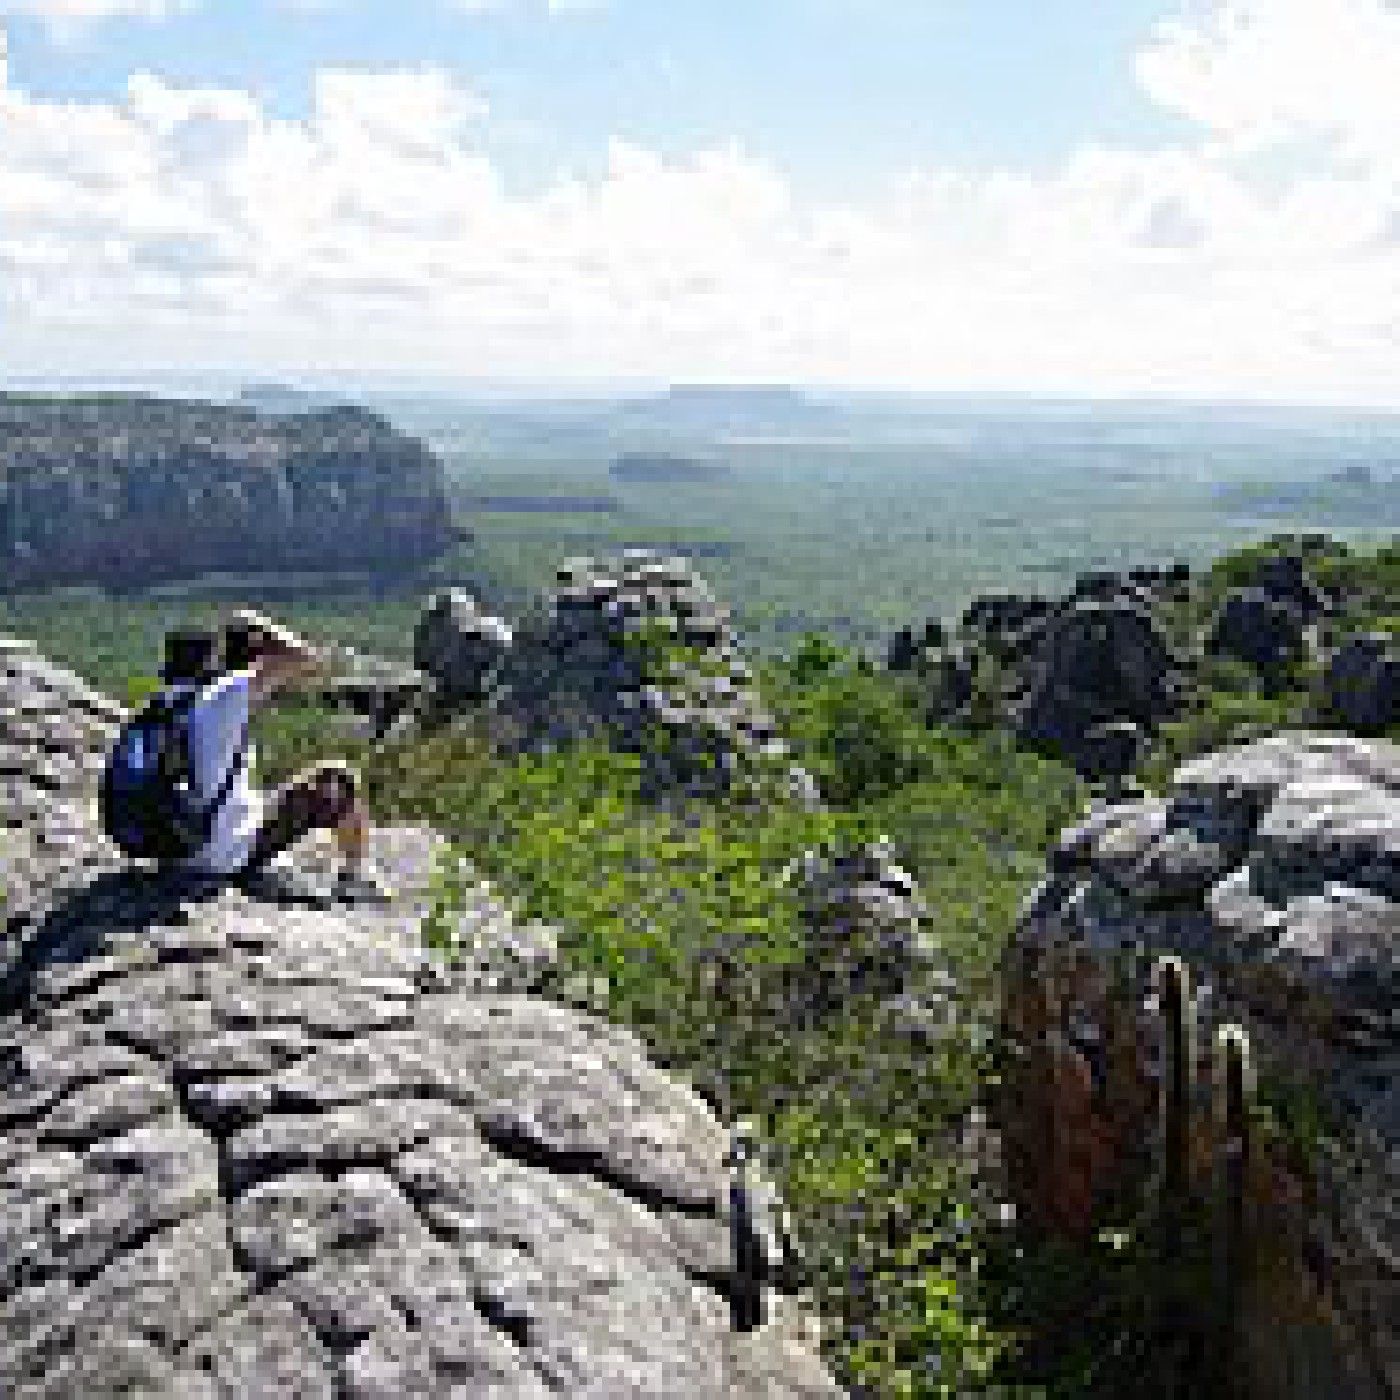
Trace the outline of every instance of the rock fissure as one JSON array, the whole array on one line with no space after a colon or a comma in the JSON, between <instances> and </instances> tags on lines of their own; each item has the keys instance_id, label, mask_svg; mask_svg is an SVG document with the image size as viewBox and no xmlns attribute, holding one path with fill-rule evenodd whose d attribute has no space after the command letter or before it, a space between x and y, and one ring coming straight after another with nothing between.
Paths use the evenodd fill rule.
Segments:
<instances>
[{"instance_id":1,"label":"rock fissure","mask_svg":"<svg viewBox=\"0 0 1400 1400\"><path fill-rule=\"evenodd\" d=\"M717 1218L717 1204L697 1201L673 1194L662 1184L645 1181L626 1174L611 1165L604 1154L594 1151L573 1151L545 1146L512 1123L504 1123L487 1118L479 1122L483 1139L504 1156L518 1163L550 1172L589 1176L653 1212L668 1211L699 1219Z\"/></svg>"}]
</instances>

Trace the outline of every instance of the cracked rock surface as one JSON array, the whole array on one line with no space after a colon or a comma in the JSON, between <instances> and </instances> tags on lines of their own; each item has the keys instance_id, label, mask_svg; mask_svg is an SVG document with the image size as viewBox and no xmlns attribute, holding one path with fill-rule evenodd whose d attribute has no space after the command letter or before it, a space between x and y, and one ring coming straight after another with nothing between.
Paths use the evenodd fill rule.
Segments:
<instances>
[{"instance_id":1,"label":"cracked rock surface","mask_svg":"<svg viewBox=\"0 0 1400 1400\"><path fill-rule=\"evenodd\" d=\"M41 750L58 773L12 761L0 794L7 918L0 954L0 1393L7 1396L352 1397L811 1397L839 1395L786 1301L757 1333L730 1333L731 1258L723 1129L693 1092L660 1072L632 1034L548 1001L537 990L553 951L546 929L522 930L484 889L456 929L466 955L452 962L422 948L418 933L439 838L419 828L376 832L374 854L400 892L389 910L176 885L124 870L94 830L90 781L119 710L40 658L11 648L0 653L0 742L10 754ZM313 846L299 864L315 872L327 857Z\"/></svg>"}]
</instances>

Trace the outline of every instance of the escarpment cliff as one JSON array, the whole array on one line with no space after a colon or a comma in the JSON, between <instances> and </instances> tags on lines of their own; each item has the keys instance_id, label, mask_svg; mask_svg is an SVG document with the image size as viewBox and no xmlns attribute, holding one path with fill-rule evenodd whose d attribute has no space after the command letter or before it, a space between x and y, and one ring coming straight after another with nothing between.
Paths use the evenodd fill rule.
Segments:
<instances>
[{"instance_id":1,"label":"escarpment cliff","mask_svg":"<svg viewBox=\"0 0 1400 1400\"><path fill-rule=\"evenodd\" d=\"M484 887L455 921L452 955L425 950L420 935L439 838L419 827L377 831L376 854L401 891L390 909L350 909L287 893L276 904L229 890L174 885L124 870L93 827L91 781L120 710L28 649L0 650L0 842L7 907L0 957L0 1392L8 1396L367 1396L814 1397L838 1394L786 1302L773 1298L768 1325L743 1334L730 1330L739 1282L724 1131L697 1096L653 1066L633 1035L542 996L554 953L550 929L518 925Z\"/></svg>"},{"instance_id":2,"label":"escarpment cliff","mask_svg":"<svg viewBox=\"0 0 1400 1400\"><path fill-rule=\"evenodd\" d=\"M458 536L450 523L442 465L425 446L367 410L348 406L287 416L264 415L247 408L136 397L54 398L0 395L0 580L13 588L82 583L126 587L214 573L414 568L443 553Z\"/></svg>"}]
</instances>

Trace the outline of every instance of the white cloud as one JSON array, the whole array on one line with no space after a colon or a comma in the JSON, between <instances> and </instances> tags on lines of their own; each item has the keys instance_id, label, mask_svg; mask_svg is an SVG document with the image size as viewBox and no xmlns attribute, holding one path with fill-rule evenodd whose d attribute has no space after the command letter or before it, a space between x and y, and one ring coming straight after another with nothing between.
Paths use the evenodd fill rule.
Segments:
<instances>
[{"instance_id":1,"label":"white cloud","mask_svg":"<svg viewBox=\"0 0 1400 1400\"><path fill-rule=\"evenodd\" d=\"M1199 123L1228 153L1248 154L1317 140L1340 158L1358 162L1381 160L1393 171L1400 160L1400 14L1392 0L1230 0L1196 21L1177 19L1163 23L1137 58L1136 72L1146 91L1163 105Z\"/></svg>"},{"instance_id":2,"label":"white cloud","mask_svg":"<svg viewBox=\"0 0 1400 1400\"><path fill-rule=\"evenodd\" d=\"M44 23L54 37L62 42L72 41L97 23L117 18L136 18L160 20L193 8L194 0L0 0L0 19L21 16L35 18Z\"/></svg>"},{"instance_id":3,"label":"white cloud","mask_svg":"<svg viewBox=\"0 0 1400 1400\"><path fill-rule=\"evenodd\" d=\"M325 373L778 378L1040 391L1161 392L1399 402L1400 110L1376 63L1394 50L1400 14L1372 0L1262 0L1248 9L1160 26L1136 60L1145 91L1195 124L1196 138L1152 151L1086 145L1051 173L918 171L858 207L804 202L779 169L734 145L668 161L631 141L613 140L599 178L559 180L538 194L514 194L484 151L485 104L440 69L320 72L305 121L279 120L247 92L187 90L138 73L119 103L57 103L0 91L0 363L8 369L203 364ZM1305 84L1298 56L1311 50L1333 75L1325 100Z\"/></svg>"}]
</instances>

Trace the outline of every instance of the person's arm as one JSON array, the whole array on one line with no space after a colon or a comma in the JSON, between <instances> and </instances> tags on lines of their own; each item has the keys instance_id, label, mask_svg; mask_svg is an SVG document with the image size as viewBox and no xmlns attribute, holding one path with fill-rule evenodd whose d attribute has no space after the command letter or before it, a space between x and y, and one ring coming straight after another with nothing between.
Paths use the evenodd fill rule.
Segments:
<instances>
[{"instance_id":1,"label":"person's arm","mask_svg":"<svg viewBox=\"0 0 1400 1400\"><path fill-rule=\"evenodd\" d=\"M327 667L329 657L286 629L259 617L241 615L237 621L250 630L251 650L254 658L250 667L249 694L250 706L256 708L267 704L280 690L306 681Z\"/></svg>"}]
</instances>

